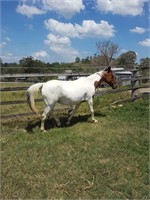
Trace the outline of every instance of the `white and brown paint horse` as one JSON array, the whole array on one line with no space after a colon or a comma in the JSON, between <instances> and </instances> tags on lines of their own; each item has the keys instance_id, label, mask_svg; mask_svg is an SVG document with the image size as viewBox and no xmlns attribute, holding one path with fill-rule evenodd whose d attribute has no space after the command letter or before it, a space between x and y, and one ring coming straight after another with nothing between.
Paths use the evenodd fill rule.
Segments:
<instances>
[{"instance_id":1,"label":"white and brown paint horse","mask_svg":"<svg viewBox=\"0 0 150 200\"><path fill-rule=\"evenodd\" d=\"M110 67L106 68L108 69L93 74L87 77L82 77L78 79L73 81L69 81L51 80L47 82L43 83L36 83L29 87L26 93L27 102L31 110L39 116L40 116L35 106L35 104L34 97L36 92L40 91L44 99L45 104L46 106L44 111L41 117L41 130L45 132L44 123L46 119L49 114L55 119L58 126L60 126L60 120L54 115L53 110L57 102L61 104L72 106L70 105L74 105L74 107L68 119L67 124L71 124L70 123L71 120L81 103L81 102L85 101L88 103L91 113L91 117L93 122L97 122L97 121L94 116L93 101L93 95L95 94L96 90L104 80L107 83L114 89L117 87L117 83L114 75L112 72Z\"/></svg>"}]
</instances>

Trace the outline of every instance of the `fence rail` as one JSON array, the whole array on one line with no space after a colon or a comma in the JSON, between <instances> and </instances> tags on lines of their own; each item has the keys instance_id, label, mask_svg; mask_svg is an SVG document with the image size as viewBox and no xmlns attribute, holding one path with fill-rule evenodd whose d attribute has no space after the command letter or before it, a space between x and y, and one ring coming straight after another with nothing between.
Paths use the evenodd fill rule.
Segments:
<instances>
[{"instance_id":1,"label":"fence rail","mask_svg":"<svg viewBox=\"0 0 150 200\"><path fill-rule=\"evenodd\" d=\"M27 90L28 87L3 87L5 88L0 88L0 92L5 92L12 91L16 91Z\"/></svg>"},{"instance_id":2,"label":"fence rail","mask_svg":"<svg viewBox=\"0 0 150 200\"><path fill-rule=\"evenodd\" d=\"M90 73L86 73L80 72L82 73L60 73L62 74L58 73L46 73L48 74L44 73L37 73L31 74L33 73L19 74L2 74L0 75L0 79L11 78L26 78L31 77L29 78L36 77L51 77L66 76L70 76L68 75L73 76L86 76L90 75Z\"/></svg>"},{"instance_id":3,"label":"fence rail","mask_svg":"<svg viewBox=\"0 0 150 200\"><path fill-rule=\"evenodd\" d=\"M127 99L119 100L115 102L114 103L114 104L128 101L133 101L138 98L143 97L143 95L141 95L139 96L138 90L142 88L149 88L149 84L143 85L143 86L138 83L142 80L149 80L149 77L143 77L139 76L138 68L134 70L132 70L133 73L133 77L130 79L123 79L123 81L131 81L131 83L130 87L126 88L121 88L114 90L105 90L101 91L101 90L96 93L96 96L101 96L107 94L117 93L122 92L131 91L131 97ZM66 76L70 75L75 76L86 76L90 74L84 73L78 73L70 74L66 73L68 74L40 74L40 77L50 77L60 76L66 75ZM4 92L21 91L25 90L29 87L3 87L5 88L0 88L0 92ZM24 98L23 100L7 101L0 101L0 105L4 106L9 105L25 104L26 102L26 100ZM21 114L3 115L2 114L1 119L5 119L17 117L22 116L26 116L33 115L33 113L19 113ZM10 78L15 77L15 78L18 77L39 77L39 74L22 74L21 76L17 74L18 75L13 75L9 76ZM41 99L37 99L34 101L39 102L44 101ZM8 77L8 73L7 75L1 75L0 77ZM119 82L121 82L120 79ZM148 94L149 96L149 93Z\"/></svg>"},{"instance_id":4,"label":"fence rail","mask_svg":"<svg viewBox=\"0 0 150 200\"><path fill-rule=\"evenodd\" d=\"M121 89L112 90L98 91L96 92L95 96L101 96L107 94L117 93L121 92L132 91L133 89L136 90L144 88L149 88L149 85L143 85L145 86L140 86L132 88L132 87ZM25 104L26 102L26 100L17 100L13 101L0 101L0 105L5 105L20 104ZM8 90L8 88L5 89L5 88L3 88L4 90L0 90L0 91L15 91L25 90L29 87L21 87L23 88L19 87L18 88L16 87L15 86L14 90L12 89L14 88L9 88L11 90ZM36 102L40 102L44 100L43 99L35 99Z\"/></svg>"}]
</instances>

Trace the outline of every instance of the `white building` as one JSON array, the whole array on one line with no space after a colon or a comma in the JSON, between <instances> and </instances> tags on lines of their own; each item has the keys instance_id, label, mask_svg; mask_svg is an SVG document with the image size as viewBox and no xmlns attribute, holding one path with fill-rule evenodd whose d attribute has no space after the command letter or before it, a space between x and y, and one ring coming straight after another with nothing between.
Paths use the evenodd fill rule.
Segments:
<instances>
[{"instance_id":1,"label":"white building","mask_svg":"<svg viewBox=\"0 0 150 200\"><path fill-rule=\"evenodd\" d=\"M115 74L118 81L120 85L130 85L131 84L132 72L128 71L125 71L124 68L111 68L114 73Z\"/></svg>"}]
</instances>

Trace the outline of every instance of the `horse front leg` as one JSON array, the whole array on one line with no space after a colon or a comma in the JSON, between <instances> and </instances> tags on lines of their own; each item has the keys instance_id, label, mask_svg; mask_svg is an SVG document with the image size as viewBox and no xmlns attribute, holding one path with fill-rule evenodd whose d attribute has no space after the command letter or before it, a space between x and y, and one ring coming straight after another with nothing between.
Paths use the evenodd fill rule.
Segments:
<instances>
[{"instance_id":1,"label":"horse front leg","mask_svg":"<svg viewBox=\"0 0 150 200\"><path fill-rule=\"evenodd\" d=\"M88 103L91 114L91 116L92 122L96 122L94 123L98 122L95 118L94 114L93 103L93 99L91 98L86 102Z\"/></svg>"},{"instance_id":2,"label":"horse front leg","mask_svg":"<svg viewBox=\"0 0 150 200\"><path fill-rule=\"evenodd\" d=\"M79 107L81 103L77 104L76 104L71 112L69 117L66 123L68 125L69 125L71 120Z\"/></svg>"}]
</instances>

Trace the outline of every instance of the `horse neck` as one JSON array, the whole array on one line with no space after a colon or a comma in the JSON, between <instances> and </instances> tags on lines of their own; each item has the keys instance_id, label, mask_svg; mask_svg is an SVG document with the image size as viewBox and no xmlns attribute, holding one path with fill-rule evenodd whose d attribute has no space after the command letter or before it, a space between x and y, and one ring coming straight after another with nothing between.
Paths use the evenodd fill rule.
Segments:
<instances>
[{"instance_id":1,"label":"horse neck","mask_svg":"<svg viewBox=\"0 0 150 200\"><path fill-rule=\"evenodd\" d=\"M103 77L103 71L101 71L96 73L95 73L87 77L87 79L91 80L93 82L97 81L101 81L101 80Z\"/></svg>"},{"instance_id":2,"label":"horse neck","mask_svg":"<svg viewBox=\"0 0 150 200\"><path fill-rule=\"evenodd\" d=\"M96 91L97 87L98 89L100 85L103 81L103 73L104 75L103 71L99 71L101 72L98 72L89 76L90 77L87 77L91 84L94 85Z\"/></svg>"}]
</instances>

